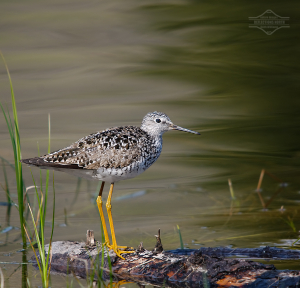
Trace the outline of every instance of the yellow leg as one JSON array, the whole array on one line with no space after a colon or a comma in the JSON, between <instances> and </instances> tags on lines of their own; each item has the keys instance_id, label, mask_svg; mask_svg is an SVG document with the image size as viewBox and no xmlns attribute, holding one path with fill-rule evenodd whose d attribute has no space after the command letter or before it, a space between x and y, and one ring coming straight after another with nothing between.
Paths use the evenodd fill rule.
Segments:
<instances>
[{"instance_id":1,"label":"yellow leg","mask_svg":"<svg viewBox=\"0 0 300 288\"><path fill-rule=\"evenodd\" d=\"M96 201L97 203L98 208L100 216L103 229L105 240L105 241L104 245L110 245L109 237L108 234L106 224L102 207L102 202L103 204L102 198L102 194L105 182L103 181L100 189L99 194Z\"/></svg>"},{"instance_id":2,"label":"yellow leg","mask_svg":"<svg viewBox=\"0 0 300 288\"><path fill-rule=\"evenodd\" d=\"M114 229L113 221L111 211L111 200L113 191L114 183L112 183L110 187L110 189L106 205L108 215L110 226L111 233L112 239L112 245L107 245L108 248L113 250L120 258L125 259L120 255L123 253L133 253L136 251L122 251L119 249L124 249L128 247L126 246L117 246L117 244Z\"/></svg>"}]
</instances>

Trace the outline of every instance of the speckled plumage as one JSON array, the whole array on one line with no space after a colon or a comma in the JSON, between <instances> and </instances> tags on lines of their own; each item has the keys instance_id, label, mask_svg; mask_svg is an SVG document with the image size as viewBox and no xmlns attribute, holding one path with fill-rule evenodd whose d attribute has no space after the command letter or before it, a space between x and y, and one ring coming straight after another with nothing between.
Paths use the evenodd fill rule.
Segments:
<instances>
[{"instance_id":1,"label":"speckled plumage","mask_svg":"<svg viewBox=\"0 0 300 288\"><path fill-rule=\"evenodd\" d=\"M162 134L169 130L180 130L197 134L199 133L174 125L171 121L168 116L160 112L153 112L147 114L144 118L141 127L129 126L118 127L107 129L101 132L97 132L89 135L79 140L67 147L40 157L31 158L22 160L22 162L30 165L39 166L40 168L53 169L70 173L80 177L105 181L113 183L119 181L135 177L144 171L154 163L158 158L162 149Z\"/></svg>"}]
</instances>

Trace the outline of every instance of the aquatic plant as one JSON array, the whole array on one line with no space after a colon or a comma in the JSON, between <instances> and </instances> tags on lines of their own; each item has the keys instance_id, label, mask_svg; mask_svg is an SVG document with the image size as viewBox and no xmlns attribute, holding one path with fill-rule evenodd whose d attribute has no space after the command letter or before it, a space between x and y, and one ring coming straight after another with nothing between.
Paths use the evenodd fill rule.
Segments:
<instances>
[{"instance_id":1,"label":"aquatic plant","mask_svg":"<svg viewBox=\"0 0 300 288\"><path fill-rule=\"evenodd\" d=\"M12 120L8 111L6 112L2 104L0 102L0 106L2 110L6 123L9 133L13 150L14 158L14 163L16 182L17 186L18 202L18 206L17 206L19 213L21 233L23 243L23 247L26 248L26 239L25 230L23 225L25 221L24 218L24 205L23 201L24 197L24 188L25 186L23 181L22 172L22 165L20 161L21 159L21 147L19 131L18 117L13 87L11 77L4 56L0 50L0 54L3 60L7 73L9 80L10 86L12 107L13 113L13 120Z\"/></svg>"}]
</instances>

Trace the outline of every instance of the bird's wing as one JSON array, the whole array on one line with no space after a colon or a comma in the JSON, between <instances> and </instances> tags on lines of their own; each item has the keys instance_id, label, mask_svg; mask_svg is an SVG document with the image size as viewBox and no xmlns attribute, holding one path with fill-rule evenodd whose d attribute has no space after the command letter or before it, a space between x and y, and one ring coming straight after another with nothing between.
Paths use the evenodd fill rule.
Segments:
<instances>
[{"instance_id":1,"label":"bird's wing","mask_svg":"<svg viewBox=\"0 0 300 288\"><path fill-rule=\"evenodd\" d=\"M22 160L25 163L37 166L44 166L56 168L86 169L111 168L122 168L130 165L135 161L139 160L142 154L141 143L147 135L144 131L137 127L131 126L123 126L109 129L89 135L79 140L65 148L51 153L44 156Z\"/></svg>"}]
</instances>

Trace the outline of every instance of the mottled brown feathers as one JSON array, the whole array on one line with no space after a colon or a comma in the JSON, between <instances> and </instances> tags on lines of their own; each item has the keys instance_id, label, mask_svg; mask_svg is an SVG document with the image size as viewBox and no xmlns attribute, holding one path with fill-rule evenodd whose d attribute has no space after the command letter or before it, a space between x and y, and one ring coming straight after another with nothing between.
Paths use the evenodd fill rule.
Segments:
<instances>
[{"instance_id":1,"label":"mottled brown feathers","mask_svg":"<svg viewBox=\"0 0 300 288\"><path fill-rule=\"evenodd\" d=\"M109 168L123 168L129 166L134 162L141 160L141 158L147 160L147 158L155 158L154 162L158 156L155 147L155 140L149 134L137 127L131 126L123 126L109 129L89 135L81 139L67 147L44 156L22 160L22 162L31 165L75 169L88 169Z\"/></svg>"}]
</instances>

